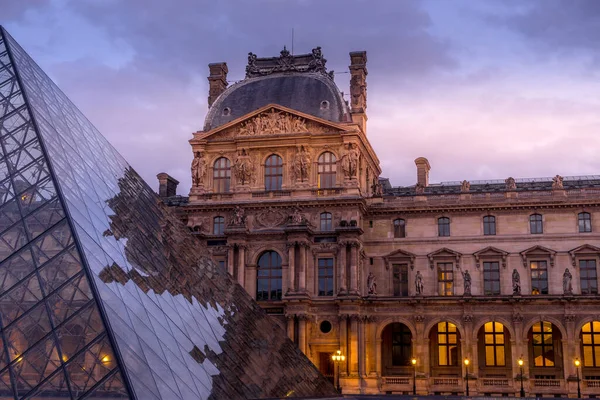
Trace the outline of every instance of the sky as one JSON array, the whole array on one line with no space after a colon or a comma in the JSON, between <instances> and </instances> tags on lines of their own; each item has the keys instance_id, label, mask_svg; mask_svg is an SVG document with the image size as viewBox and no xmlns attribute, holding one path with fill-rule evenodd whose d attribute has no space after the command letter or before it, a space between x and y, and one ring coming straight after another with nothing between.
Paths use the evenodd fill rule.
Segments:
<instances>
[{"instance_id":1,"label":"sky","mask_svg":"<svg viewBox=\"0 0 600 400\"><path fill-rule=\"evenodd\" d=\"M392 186L407 186L416 183L415 158L427 157L431 165L430 182L494 179L584 175L600 174L600 45L600 0L136 0L0 0L0 22L153 188L157 189L156 173L167 172L181 182L177 194L187 195L191 184L190 165L193 156L188 141L203 125L208 106L208 63L227 61L230 83L243 79L248 51L262 57L277 56L285 44L290 50L294 31L293 53L306 53L321 45L328 69L336 71L335 81L343 93L349 93L349 51L368 51L367 135L381 162L382 176L390 178Z\"/></svg>"}]
</instances>

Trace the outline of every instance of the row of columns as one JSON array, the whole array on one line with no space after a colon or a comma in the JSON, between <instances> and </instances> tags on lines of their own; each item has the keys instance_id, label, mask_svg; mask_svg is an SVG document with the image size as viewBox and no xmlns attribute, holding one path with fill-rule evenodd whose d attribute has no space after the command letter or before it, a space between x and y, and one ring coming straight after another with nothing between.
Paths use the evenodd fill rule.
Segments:
<instances>
[{"instance_id":1,"label":"row of columns","mask_svg":"<svg viewBox=\"0 0 600 400\"><path fill-rule=\"evenodd\" d=\"M297 293L306 293L306 287L307 259L308 261L307 253L310 247L309 241L296 241L287 243L288 253L288 292ZM298 264L296 267L296 256L298 256ZM298 277L298 282L296 282L296 274Z\"/></svg>"},{"instance_id":2,"label":"row of columns","mask_svg":"<svg viewBox=\"0 0 600 400\"><path fill-rule=\"evenodd\" d=\"M360 243L358 240L351 240L347 241L339 241L338 258L339 279L338 282L338 293L343 294L359 294L358 287L358 262Z\"/></svg>"},{"instance_id":3,"label":"row of columns","mask_svg":"<svg viewBox=\"0 0 600 400\"><path fill-rule=\"evenodd\" d=\"M237 281L243 288L245 281L245 269L246 263L245 252L247 245L238 243L235 243L228 245L227 266L228 273L232 276L236 276L237 271Z\"/></svg>"}]
</instances>

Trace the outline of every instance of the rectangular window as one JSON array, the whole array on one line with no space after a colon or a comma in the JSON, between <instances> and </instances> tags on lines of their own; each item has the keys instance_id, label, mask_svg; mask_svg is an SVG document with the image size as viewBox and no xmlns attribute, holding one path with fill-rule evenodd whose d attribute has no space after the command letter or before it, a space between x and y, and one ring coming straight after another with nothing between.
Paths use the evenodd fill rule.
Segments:
<instances>
[{"instance_id":1,"label":"rectangular window","mask_svg":"<svg viewBox=\"0 0 600 400\"><path fill-rule=\"evenodd\" d=\"M531 276L532 294L536 295L541 294L548 294L548 284L547 261L530 261Z\"/></svg>"},{"instance_id":2,"label":"rectangular window","mask_svg":"<svg viewBox=\"0 0 600 400\"><path fill-rule=\"evenodd\" d=\"M533 234L542 234L543 232L543 222L542 215L538 214L534 214L530 216L530 233Z\"/></svg>"},{"instance_id":3,"label":"rectangular window","mask_svg":"<svg viewBox=\"0 0 600 400\"><path fill-rule=\"evenodd\" d=\"M333 269L334 259L332 258L318 258L318 283L319 287L318 292L319 296L334 296L334 267Z\"/></svg>"},{"instance_id":4,"label":"rectangular window","mask_svg":"<svg viewBox=\"0 0 600 400\"><path fill-rule=\"evenodd\" d=\"M437 335L438 343L438 366L454 366L458 365L458 338L457 329L454 324L446 322L438 323L438 331Z\"/></svg>"},{"instance_id":5,"label":"rectangular window","mask_svg":"<svg viewBox=\"0 0 600 400\"><path fill-rule=\"evenodd\" d=\"M393 264L393 284L394 296L408 296L408 264Z\"/></svg>"},{"instance_id":6,"label":"rectangular window","mask_svg":"<svg viewBox=\"0 0 600 400\"><path fill-rule=\"evenodd\" d=\"M438 219L438 233L440 237L443 237L450 236L450 222L449 218L445 217L443 217Z\"/></svg>"},{"instance_id":7,"label":"rectangular window","mask_svg":"<svg viewBox=\"0 0 600 400\"><path fill-rule=\"evenodd\" d=\"M496 235L496 224L495 217L493 216L487 216L483 218L484 230L484 235Z\"/></svg>"},{"instance_id":8,"label":"rectangular window","mask_svg":"<svg viewBox=\"0 0 600 400\"><path fill-rule=\"evenodd\" d=\"M499 262L483 262L484 284L484 295L500 295L500 275Z\"/></svg>"},{"instance_id":9,"label":"rectangular window","mask_svg":"<svg viewBox=\"0 0 600 400\"><path fill-rule=\"evenodd\" d=\"M597 277L596 260L579 260L580 277L581 289L581 294L598 294L598 284Z\"/></svg>"},{"instance_id":10,"label":"rectangular window","mask_svg":"<svg viewBox=\"0 0 600 400\"><path fill-rule=\"evenodd\" d=\"M453 263L438 263L438 291L440 296L451 296L454 294L453 279Z\"/></svg>"}]
</instances>

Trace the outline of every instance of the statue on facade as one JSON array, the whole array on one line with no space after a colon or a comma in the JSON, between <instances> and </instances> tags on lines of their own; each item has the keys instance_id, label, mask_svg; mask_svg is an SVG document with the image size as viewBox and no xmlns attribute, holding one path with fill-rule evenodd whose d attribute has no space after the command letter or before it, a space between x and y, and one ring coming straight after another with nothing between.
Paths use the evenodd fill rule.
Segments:
<instances>
[{"instance_id":1,"label":"statue on facade","mask_svg":"<svg viewBox=\"0 0 600 400\"><path fill-rule=\"evenodd\" d=\"M370 271L367 278L367 282L368 294L371 295L375 295L377 294L376 289L377 285L375 275L371 272Z\"/></svg>"},{"instance_id":2,"label":"statue on facade","mask_svg":"<svg viewBox=\"0 0 600 400\"><path fill-rule=\"evenodd\" d=\"M471 295L471 278L470 274L468 270L466 270L463 274L462 272L464 284L464 295Z\"/></svg>"},{"instance_id":3,"label":"statue on facade","mask_svg":"<svg viewBox=\"0 0 600 400\"><path fill-rule=\"evenodd\" d=\"M470 190L470 182L466 180L462 180L464 181L461 184L461 192L469 192Z\"/></svg>"},{"instance_id":4,"label":"statue on facade","mask_svg":"<svg viewBox=\"0 0 600 400\"><path fill-rule=\"evenodd\" d=\"M366 109L366 83L363 75L359 74L352 76L350 85L351 97L351 104L353 109Z\"/></svg>"},{"instance_id":5,"label":"statue on facade","mask_svg":"<svg viewBox=\"0 0 600 400\"><path fill-rule=\"evenodd\" d=\"M560 190L564 189L563 181L563 177L559 175L557 175L551 180L553 181L552 185L552 189L555 190Z\"/></svg>"},{"instance_id":6,"label":"statue on facade","mask_svg":"<svg viewBox=\"0 0 600 400\"><path fill-rule=\"evenodd\" d=\"M234 172L240 184L244 185L250 182L252 178L254 170L254 166L250 157L247 153L245 149L242 148L238 153L235 162L233 166Z\"/></svg>"},{"instance_id":7,"label":"statue on facade","mask_svg":"<svg viewBox=\"0 0 600 400\"><path fill-rule=\"evenodd\" d=\"M308 71L321 72L326 72L325 65L326 61L323 57L322 51L320 46L312 49L312 60L309 61L308 66Z\"/></svg>"},{"instance_id":8,"label":"statue on facade","mask_svg":"<svg viewBox=\"0 0 600 400\"><path fill-rule=\"evenodd\" d=\"M563 275L563 290L564 294L572 294L573 291L572 286L572 275L569 270L567 267Z\"/></svg>"},{"instance_id":9,"label":"statue on facade","mask_svg":"<svg viewBox=\"0 0 600 400\"><path fill-rule=\"evenodd\" d=\"M360 153L355 144L349 143L346 150L343 152L341 160L342 169L345 173L346 177L351 178L355 177L358 169L358 164Z\"/></svg>"},{"instance_id":10,"label":"statue on facade","mask_svg":"<svg viewBox=\"0 0 600 400\"><path fill-rule=\"evenodd\" d=\"M245 222L246 218L244 209L239 206L236 206L233 211L233 215L231 220L233 226L241 226L245 225Z\"/></svg>"},{"instance_id":11,"label":"statue on facade","mask_svg":"<svg viewBox=\"0 0 600 400\"><path fill-rule=\"evenodd\" d=\"M373 179L373 183L371 186L372 192L372 196L375 197L382 197L383 193L383 188L381 184L377 178L375 178Z\"/></svg>"},{"instance_id":12,"label":"statue on facade","mask_svg":"<svg viewBox=\"0 0 600 400\"><path fill-rule=\"evenodd\" d=\"M510 177L505 180L505 189L508 191L516 190L516 182L514 178L512 177Z\"/></svg>"},{"instance_id":13,"label":"statue on facade","mask_svg":"<svg viewBox=\"0 0 600 400\"><path fill-rule=\"evenodd\" d=\"M206 171L206 161L203 156L201 152L196 152L191 167L192 185L197 186L201 185L204 176Z\"/></svg>"},{"instance_id":14,"label":"statue on facade","mask_svg":"<svg viewBox=\"0 0 600 400\"><path fill-rule=\"evenodd\" d=\"M522 294L521 293L520 276L517 270L515 269L514 268L512 275L512 280L513 294L518 295Z\"/></svg>"},{"instance_id":15,"label":"statue on facade","mask_svg":"<svg viewBox=\"0 0 600 400\"><path fill-rule=\"evenodd\" d=\"M302 145L296 154L294 160L293 165L293 169L296 179L297 179L303 182L308 180L309 176L310 166L310 154L306 150L304 146Z\"/></svg>"},{"instance_id":16,"label":"statue on facade","mask_svg":"<svg viewBox=\"0 0 600 400\"><path fill-rule=\"evenodd\" d=\"M415 193L418 194L424 194L425 190L425 188L422 184L418 183L415 186Z\"/></svg>"},{"instance_id":17,"label":"statue on facade","mask_svg":"<svg viewBox=\"0 0 600 400\"><path fill-rule=\"evenodd\" d=\"M417 273L415 277L415 285L416 293L417 295L421 295L424 294L424 290L423 277L419 270Z\"/></svg>"},{"instance_id":18,"label":"statue on facade","mask_svg":"<svg viewBox=\"0 0 600 400\"><path fill-rule=\"evenodd\" d=\"M301 213L299 208L295 207L291 215L290 216L290 222L295 225L305 224L306 222L306 218Z\"/></svg>"}]
</instances>

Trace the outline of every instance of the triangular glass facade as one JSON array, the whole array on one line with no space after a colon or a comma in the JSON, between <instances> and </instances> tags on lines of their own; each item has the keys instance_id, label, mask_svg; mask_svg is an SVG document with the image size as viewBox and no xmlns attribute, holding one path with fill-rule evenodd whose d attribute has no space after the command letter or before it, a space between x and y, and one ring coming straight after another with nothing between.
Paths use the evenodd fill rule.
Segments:
<instances>
[{"instance_id":1,"label":"triangular glass facade","mask_svg":"<svg viewBox=\"0 0 600 400\"><path fill-rule=\"evenodd\" d=\"M160 202L159 198L2 27L0 32L0 399L42 398L63 399L157 399L254 398L290 395L301 396L333 394L333 388L287 338L284 331L266 315L227 273L218 269L179 220Z\"/></svg>"}]
</instances>

